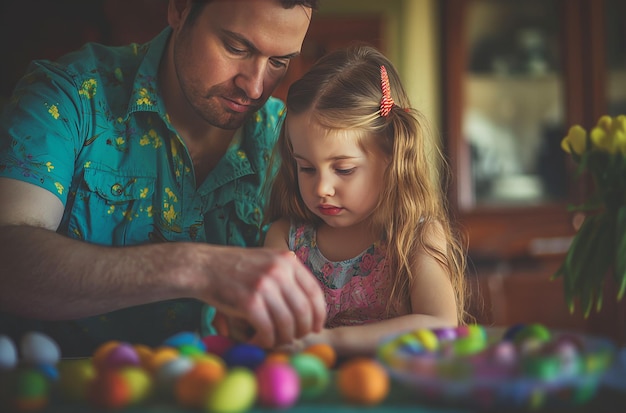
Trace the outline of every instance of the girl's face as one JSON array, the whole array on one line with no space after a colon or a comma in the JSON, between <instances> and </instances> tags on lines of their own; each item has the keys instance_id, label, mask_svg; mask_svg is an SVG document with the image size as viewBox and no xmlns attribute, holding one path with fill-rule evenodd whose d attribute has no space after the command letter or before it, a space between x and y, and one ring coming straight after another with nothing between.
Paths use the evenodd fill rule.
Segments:
<instances>
[{"instance_id":1,"label":"girl's face","mask_svg":"<svg viewBox=\"0 0 626 413\"><path fill-rule=\"evenodd\" d=\"M357 133L347 130L329 132L313 121L308 111L302 114L287 116L286 121L287 132L293 147L294 157L297 164L297 176L301 195L308 209L318 216L331 227L347 227L364 222L371 215L377 204L383 183L384 172L388 162L378 151L364 152L357 140Z\"/></svg>"}]
</instances>

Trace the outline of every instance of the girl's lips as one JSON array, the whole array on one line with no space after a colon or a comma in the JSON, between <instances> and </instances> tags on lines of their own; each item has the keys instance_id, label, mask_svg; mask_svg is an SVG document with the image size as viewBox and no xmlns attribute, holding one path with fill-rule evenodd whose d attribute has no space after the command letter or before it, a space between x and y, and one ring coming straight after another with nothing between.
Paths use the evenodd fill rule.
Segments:
<instances>
[{"instance_id":1,"label":"girl's lips","mask_svg":"<svg viewBox=\"0 0 626 413\"><path fill-rule=\"evenodd\" d=\"M337 215L341 212L343 208L332 206L319 206L318 208L321 214L326 215L330 215L332 216Z\"/></svg>"}]
</instances>

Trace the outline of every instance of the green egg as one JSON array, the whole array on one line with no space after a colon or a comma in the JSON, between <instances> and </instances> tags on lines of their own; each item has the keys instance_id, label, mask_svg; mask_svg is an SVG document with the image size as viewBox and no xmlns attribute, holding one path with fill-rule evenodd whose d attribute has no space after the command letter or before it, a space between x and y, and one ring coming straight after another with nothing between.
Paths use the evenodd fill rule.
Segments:
<instances>
[{"instance_id":1,"label":"green egg","mask_svg":"<svg viewBox=\"0 0 626 413\"><path fill-rule=\"evenodd\" d=\"M16 389L16 396L29 399L47 397L49 390L49 383L45 376L39 371L31 369L25 369L18 372L17 377L15 391Z\"/></svg>"},{"instance_id":2,"label":"green egg","mask_svg":"<svg viewBox=\"0 0 626 413\"><path fill-rule=\"evenodd\" d=\"M216 413L236 413L243 412L251 408L256 399L257 393L257 383L256 378L253 372L247 368L243 367L233 367L228 372L224 378L218 382L208 398L206 406L208 411Z\"/></svg>"},{"instance_id":3,"label":"green egg","mask_svg":"<svg viewBox=\"0 0 626 413\"><path fill-rule=\"evenodd\" d=\"M534 339L543 342L548 342L551 338L551 334L549 329L541 324L535 323L523 327L515 334L514 339L515 344L519 344L526 340L530 339Z\"/></svg>"},{"instance_id":4,"label":"green egg","mask_svg":"<svg viewBox=\"0 0 626 413\"><path fill-rule=\"evenodd\" d=\"M328 387L330 380L330 374L324 363L317 357L311 354L301 353L292 356L291 363L300 378L301 398L310 400L319 397Z\"/></svg>"}]
</instances>

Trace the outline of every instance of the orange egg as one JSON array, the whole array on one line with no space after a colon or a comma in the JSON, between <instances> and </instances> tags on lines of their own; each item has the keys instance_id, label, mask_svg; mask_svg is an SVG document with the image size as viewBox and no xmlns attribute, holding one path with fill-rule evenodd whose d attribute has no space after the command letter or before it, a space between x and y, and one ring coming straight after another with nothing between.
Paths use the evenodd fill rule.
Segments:
<instances>
[{"instance_id":1,"label":"orange egg","mask_svg":"<svg viewBox=\"0 0 626 413\"><path fill-rule=\"evenodd\" d=\"M323 343L318 343L320 344L315 344L308 347L302 352L306 353L311 354L316 356L322 360L328 369L333 368L336 362L337 358L336 352L333 347L327 344Z\"/></svg>"},{"instance_id":2,"label":"orange egg","mask_svg":"<svg viewBox=\"0 0 626 413\"><path fill-rule=\"evenodd\" d=\"M122 375L116 370L102 371L89 385L88 399L91 404L101 408L112 409L116 409L128 406L132 400L131 390L128 384Z\"/></svg>"},{"instance_id":3,"label":"orange egg","mask_svg":"<svg viewBox=\"0 0 626 413\"><path fill-rule=\"evenodd\" d=\"M140 365L144 368L149 368L149 361L153 354L153 349L147 345L139 344L135 344L133 347L139 357Z\"/></svg>"},{"instance_id":4,"label":"orange egg","mask_svg":"<svg viewBox=\"0 0 626 413\"><path fill-rule=\"evenodd\" d=\"M282 362L289 363L290 357L288 353L276 351L270 353L266 356L265 361L274 362Z\"/></svg>"},{"instance_id":5,"label":"orange egg","mask_svg":"<svg viewBox=\"0 0 626 413\"><path fill-rule=\"evenodd\" d=\"M177 349L170 347L159 347L154 350L151 355L148 359L146 364L148 369L153 373L157 371L162 365L179 357L179 353Z\"/></svg>"},{"instance_id":6,"label":"orange egg","mask_svg":"<svg viewBox=\"0 0 626 413\"><path fill-rule=\"evenodd\" d=\"M203 408L210 393L215 384L225 376L226 370L225 364L211 359L207 359L198 362L187 372L182 375L177 381L175 387L175 393L178 403L182 406L188 408Z\"/></svg>"},{"instance_id":7,"label":"orange egg","mask_svg":"<svg viewBox=\"0 0 626 413\"><path fill-rule=\"evenodd\" d=\"M348 402L361 405L374 405L380 403L389 393L390 382L389 377L385 369L377 362L373 359L365 358L355 358L346 362L340 366L337 372L337 383L340 393Z\"/></svg>"}]
</instances>

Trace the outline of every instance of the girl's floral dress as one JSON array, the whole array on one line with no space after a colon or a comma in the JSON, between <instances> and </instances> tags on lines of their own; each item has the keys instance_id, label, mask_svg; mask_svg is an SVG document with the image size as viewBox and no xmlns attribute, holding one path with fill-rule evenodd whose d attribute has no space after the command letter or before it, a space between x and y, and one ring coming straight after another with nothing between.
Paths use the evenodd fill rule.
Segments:
<instances>
[{"instance_id":1,"label":"girl's floral dress","mask_svg":"<svg viewBox=\"0 0 626 413\"><path fill-rule=\"evenodd\" d=\"M346 325L357 325L386 319L409 313L408 303L394 305L388 306L388 302L391 290L385 256L385 246L378 242L372 245L355 257L350 259L336 262L331 261L325 258L317 246L315 228L309 225L291 225L289 236L289 247L316 277L322 286L326 300L327 316L326 327L331 328Z\"/></svg>"}]
</instances>

